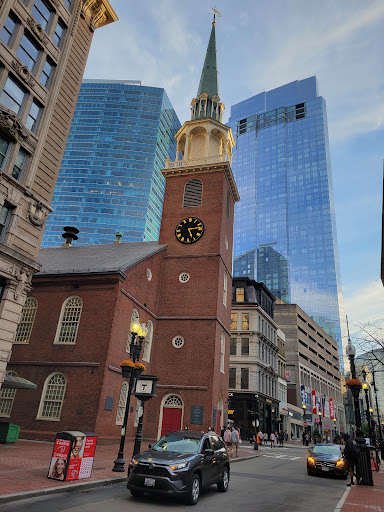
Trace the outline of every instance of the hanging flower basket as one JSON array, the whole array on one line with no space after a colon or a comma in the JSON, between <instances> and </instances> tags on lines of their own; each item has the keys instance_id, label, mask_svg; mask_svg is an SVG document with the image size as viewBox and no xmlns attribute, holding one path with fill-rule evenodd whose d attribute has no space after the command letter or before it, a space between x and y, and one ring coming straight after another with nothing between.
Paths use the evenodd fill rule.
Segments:
<instances>
[{"instance_id":1,"label":"hanging flower basket","mask_svg":"<svg viewBox=\"0 0 384 512\"><path fill-rule=\"evenodd\" d=\"M146 370L145 364L144 366L142 363L136 363L135 366L135 370L141 373Z\"/></svg>"},{"instance_id":2,"label":"hanging flower basket","mask_svg":"<svg viewBox=\"0 0 384 512\"><path fill-rule=\"evenodd\" d=\"M135 369L135 363L131 360L123 360L120 365L122 372L123 378L128 378L130 375L133 369Z\"/></svg>"},{"instance_id":3,"label":"hanging flower basket","mask_svg":"<svg viewBox=\"0 0 384 512\"><path fill-rule=\"evenodd\" d=\"M361 383L358 379L353 379L353 378L346 381L346 387L347 385L350 389L353 385L353 387L358 387L360 389L362 388L362 384Z\"/></svg>"}]
</instances>

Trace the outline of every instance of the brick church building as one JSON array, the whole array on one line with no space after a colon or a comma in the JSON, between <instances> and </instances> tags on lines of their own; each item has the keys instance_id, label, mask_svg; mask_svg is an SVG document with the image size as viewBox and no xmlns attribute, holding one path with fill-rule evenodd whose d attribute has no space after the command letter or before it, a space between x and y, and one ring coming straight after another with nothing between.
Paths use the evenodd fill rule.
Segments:
<instances>
[{"instance_id":1,"label":"brick church building","mask_svg":"<svg viewBox=\"0 0 384 512\"><path fill-rule=\"evenodd\" d=\"M234 204L239 198L230 165L234 142L231 129L222 123L224 106L219 97L216 57L215 24L213 24L197 96L192 100L191 120L185 122L176 135L177 145L176 162L168 162L162 173L167 181L159 242L124 243L119 240L107 245L79 246L71 238L61 247L40 250L39 258L42 268L33 278L33 286L23 310L8 371L31 381L37 385L37 390L4 390L0 397L0 415L21 426L22 437L50 440L56 432L64 430L95 431L105 443L120 437L128 386L121 373L120 362L129 358L130 324L134 320L144 323L148 330L140 360L146 367L146 373L158 376L157 396L146 403L143 425L144 438L155 439L167 431L189 426L191 430L206 430L212 424L219 431L225 422L227 407L231 302L231 277ZM132 438L139 406L132 397L127 433Z\"/></svg>"}]
</instances>

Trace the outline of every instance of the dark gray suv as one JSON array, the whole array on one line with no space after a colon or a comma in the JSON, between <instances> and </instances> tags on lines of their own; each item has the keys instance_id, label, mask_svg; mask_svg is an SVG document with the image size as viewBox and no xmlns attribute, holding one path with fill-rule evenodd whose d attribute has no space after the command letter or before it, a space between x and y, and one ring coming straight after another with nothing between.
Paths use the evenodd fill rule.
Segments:
<instances>
[{"instance_id":1,"label":"dark gray suv","mask_svg":"<svg viewBox=\"0 0 384 512\"><path fill-rule=\"evenodd\" d=\"M140 453L131 460L127 486L133 496L138 497L145 493L158 494L180 495L185 497L190 504L196 504L199 498L202 487L216 484L219 491L226 492L228 488L230 471L229 455L222 439L214 433L202 433L186 431L173 431L163 437L147 451Z\"/></svg>"}]
</instances>

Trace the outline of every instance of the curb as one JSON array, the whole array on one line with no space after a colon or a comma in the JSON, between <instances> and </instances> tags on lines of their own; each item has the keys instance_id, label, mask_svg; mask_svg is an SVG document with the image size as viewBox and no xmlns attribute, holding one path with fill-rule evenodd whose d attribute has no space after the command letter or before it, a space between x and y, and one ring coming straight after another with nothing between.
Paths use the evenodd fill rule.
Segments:
<instances>
[{"instance_id":1,"label":"curb","mask_svg":"<svg viewBox=\"0 0 384 512\"><path fill-rule=\"evenodd\" d=\"M28 491L0 496L0 505L16 501L47 495L64 493L68 491L72 491L88 489L96 487L100 487L106 485L118 483L122 482L126 480L126 476L122 477L119 477L107 479L97 480L90 482L86 482L78 484L69 484L58 487L47 488Z\"/></svg>"},{"instance_id":2,"label":"curb","mask_svg":"<svg viewBox=\"0 0 384 512\"><path fill-rule=\"evenodd\" d=\"M0 496L0 505L22 500L41 496L64 493L70 491L77 491L119 483L126 481L127 475L123 477L119 477L107 479L97 480L90 482L86 482L78 484L69 484L58 487L40 489L18 493ZM238 462L259 457L262 454L255 454L255 455L240 457L230 460L231 463Z\"/></svg>"},{"instance_id":3,"label":"curb","mask_svg":"<svg viewBox=\"0 0 384 512\"><path fill-rule=\"evenodd\" d=\"M351 489L351 487L350 487L346 489L341 499L340 499L333 512L340 512L344 504Z\"/></svg>"}]
</instances>

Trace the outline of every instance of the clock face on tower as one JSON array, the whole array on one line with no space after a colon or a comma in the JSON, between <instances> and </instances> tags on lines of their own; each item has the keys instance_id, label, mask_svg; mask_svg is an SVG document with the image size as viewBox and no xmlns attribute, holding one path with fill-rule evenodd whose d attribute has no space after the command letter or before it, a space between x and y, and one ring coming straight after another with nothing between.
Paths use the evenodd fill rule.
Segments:
<instances>
[{"instance_id":1,"label":"clock face on tower","mask_svg":"<svg viewBox=\"0 0 384 512\"><path fill-rule=\"evenodd\" d=\"M204 232L204 227L203 223L200 219L193 217L188 217L179 222L175 230L175 235L179 242L186 244L190 244L198 241L202 236Z\"/></svg>"}]
</instances>

